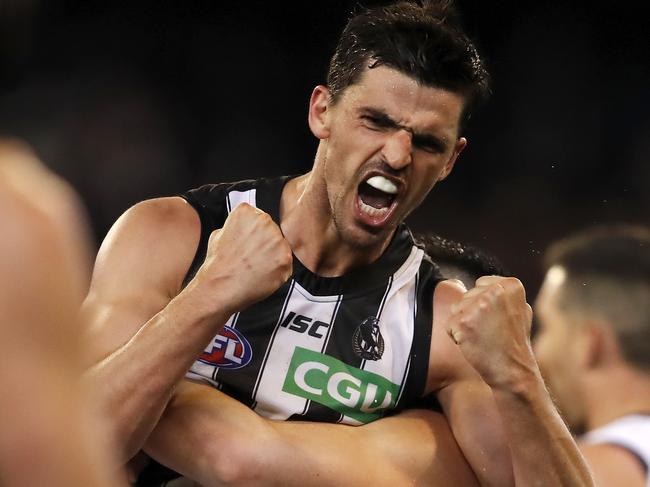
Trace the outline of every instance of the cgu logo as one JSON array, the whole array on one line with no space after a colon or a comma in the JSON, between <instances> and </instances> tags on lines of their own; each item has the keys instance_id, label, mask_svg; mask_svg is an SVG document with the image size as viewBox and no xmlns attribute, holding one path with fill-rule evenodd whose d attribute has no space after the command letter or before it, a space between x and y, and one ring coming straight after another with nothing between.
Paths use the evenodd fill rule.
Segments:
<instances>
[{"instance_id":1,"label":"cgu logo","mask_svg":"<svg viewBox=\"0 0 650 487\"><path fill-rule=\"evenodd\" d=\"M379 375L350 366L332 357L296 346L283 387L283 391L317 402L362 423L370 422L382 416L385 410L394 407L401 387Z\"/></svg>"},{"instance_id":2,"label":"cgu logo","mask_svg":"<svg viewBox=\"0 0 650 487\"><path fill-rule=\"evenodd\" d=\"M202 354L198 357L198 361L213 366L225 369L239 369L249 364L252 358L252 349L249 343L243 335L235 329L228 326L224 326L220 333L214 337L213 341L208 346Z\"/></svg>"}]
</instances>

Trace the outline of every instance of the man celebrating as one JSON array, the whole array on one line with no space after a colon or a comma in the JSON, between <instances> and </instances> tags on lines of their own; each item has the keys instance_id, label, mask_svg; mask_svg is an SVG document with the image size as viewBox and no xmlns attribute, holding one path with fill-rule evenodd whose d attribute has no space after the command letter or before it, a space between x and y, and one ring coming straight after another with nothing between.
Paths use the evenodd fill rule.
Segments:
<instances>
[{"instance_id":1,"label":"man celebrating","mask_svg":"<svg viewBox=\"0 0 650 487\"><path fill-rule=\"evenodd\" d=\"M535 351L550 386L566 419L573 428L587 432L580 440L580 447L593 471L598 486L650 486L648 470L650 463L650 230L643 227L619 226L592 229L556 243L548 252L547 262L549 269L536 303L540 327L535 343Z\"/></svg>"},{"instance_id":2,"label":"man celebrating","mask_svg":"<svg viewBox=\"0 0 650 487\"><path fill-rule=\"evenodd\" d=\"M442 282L402 222L438 181L447 177L467 142L460 129L475 103L487 94L487 75L473 45L441 4L401 3L356 14L345 28L331 62L327 85L314 88L309 105L309 127L320 142L311 172L298 177L204 186L181 197L145 201L126 212L113 227L100 251L84 313L91 324L92 362L87 379L98 385L106 407L117 415L126 460L143 445L184 375L219 388L268 418L366 424L391 411L409 407L422 396L435 392L463 454L482 484L507 485L514 480L522 485L583 485L591 481L576 447L547 395L528 341L531 313L520 282L511 278L484 277L470 293L455 282ZM177 441L180 450L192 447Z\"/></svg>"}]
</instances>

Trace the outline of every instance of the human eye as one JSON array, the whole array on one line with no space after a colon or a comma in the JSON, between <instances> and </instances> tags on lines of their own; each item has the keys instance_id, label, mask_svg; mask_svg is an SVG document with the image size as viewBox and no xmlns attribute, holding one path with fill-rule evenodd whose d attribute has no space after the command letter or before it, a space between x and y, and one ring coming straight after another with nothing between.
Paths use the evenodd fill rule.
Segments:
<instances>
[{"instance_id":1,"label":"human eye","mask_svg":"<svg viewBox=\"0 0 650 487\"><path fill-rule=\"evenodd\" d=\"M445 146L441 141L436 138L428 137L421 137L417 135L413 137L413 144L416 148L428 153L433 154L442 154L445 150Z\"/></svg>"},{"instance_id":2,"label":"human eye","mask_svg":"<svg viewBox=\"0 0 650 487\"><path fill-rule=\"evenodd\" d=\"M368 128L372 130L380 130L386 128L386 124L381 118L371 115L366 114L361 116L361 118L364 122L364 125Z\"/></svg>"}]
</instances>

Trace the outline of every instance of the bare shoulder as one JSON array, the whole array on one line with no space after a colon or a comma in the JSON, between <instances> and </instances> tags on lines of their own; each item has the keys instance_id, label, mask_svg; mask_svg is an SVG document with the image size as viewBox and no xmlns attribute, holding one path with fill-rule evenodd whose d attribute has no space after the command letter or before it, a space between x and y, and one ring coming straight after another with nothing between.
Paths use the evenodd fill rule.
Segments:
<instances>
[{"instance_id":1,"label":"bare shoulder","mask_svg":"<svg viewBox=\"0 0 650 487\"><path fill-rule=\"evenodd\" d=\"M201 226L198 214L184 199L177 197L170 197L143 201L128 209L115 223L101 245L94 267L89 291L81 309L81 316L85 329L88 346L86 352L87 362L91 364L104 357L124 344L153 316L161 310L181 291L184 278L194 258L200 237Z\"/></svg>"},{"instance_id":2,"label":"bare shoulder","mask_svg":"<svg viewBox=\"0 0 650 487\"><path fill-rule=\"evenodd\" d=\"M613 486L644 487L646 484L644 468L640 460L630 451L620 446L612 444L580 444L580 450L591 470L597 485L605 487Z\"/></svg>"},{"instance_id":3,"label":"bare shoulder","mask_svg":"<svg viewBox=\"0 0 650 487\"><path fill-rule=\"evenodd\" d=\"M109 282L113 291L128 290L122 287L114 288L114 280L129 276L128 282L132 282L140 286L149 285L166 290L170 298L178 292L184 276L191 263L197 248L200 236L201 226L198 214L186 201L179 197L169 197L147 200L139 203L128 209L116 222L107 235L99 250L93 274L91 293L102 287L102 282Z\"/></svg>"}]
</instances>

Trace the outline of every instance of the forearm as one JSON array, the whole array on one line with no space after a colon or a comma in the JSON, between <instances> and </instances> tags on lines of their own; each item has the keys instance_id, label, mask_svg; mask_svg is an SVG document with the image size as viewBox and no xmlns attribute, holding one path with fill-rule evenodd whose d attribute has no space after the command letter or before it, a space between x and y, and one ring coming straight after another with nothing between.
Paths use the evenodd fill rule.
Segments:
<instances>
[{"instance_id":1,"label":"forearm","mask_svg":"<svg viewBox=\"0 0 650 487\"><path fill-rule=\"evenodd\" d=\"M380 482L383 465L370 466L364 459L366 453L372 449L371 445L355 443L355 428L346 426L288 422L274 422L263 418L233 399L207 386L191 383L183 383L147 442L144 450L158 461L206 487L232 485L241 487L264 486L298 487L302 486L361 485L368 480L369 473ZM395 480L389 474L386 480Z\"/></svg>"},{"instance_id":2,"label":"forearm","mask_svg":"<svg viewBox=\"0 0 650 487\"><path fill-rule=\"evenodd\" d=\"M229 316L229 311L205 313L197 311L201 309L189 295L181 293L151 319L126 343L100 362L86 371L84 379L102 409L102 413L113 418L117 443L121 447L121 459L125 461L139 450L158 420L176 386L205 346L224 324Z\"/></svg>"},{"instance_id":3,"label":"forearm","mask_svg":"<svg viewBox=\"0 0 650 487\"><path fill-rule=\"evenodd\" d=\"M412 484L433 485L476 485L476 479L459 450L444 418L439 414L427 411L410 412L359 427L317 423L267 421L233 399L207 386L190 383L183 383L145 446L146 451L158 461L207 487L218 485L257 486L353 486L369 484L386 486Z\"/></svg>"},{"instance_id":4,"label":"forearm","mask_svg":"<svg viewBox=\"0 0 650 487\"><path fill-rule=\"evenodd\" d=\"M511 451L516 485L521 486L594 486L591 474L572 436L556 410L541 378L536 373L512 387L493 388L493 393L504 424Z\"/></svg>"}]
</instances>

